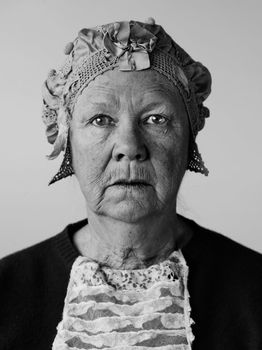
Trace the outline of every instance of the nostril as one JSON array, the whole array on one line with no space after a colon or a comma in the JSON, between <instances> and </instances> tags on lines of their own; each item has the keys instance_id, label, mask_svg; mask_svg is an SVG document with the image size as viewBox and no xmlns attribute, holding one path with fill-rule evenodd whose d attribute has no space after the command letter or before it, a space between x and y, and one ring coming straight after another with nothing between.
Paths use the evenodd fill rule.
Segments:
<instances>
[{"instance_id":1,"label":"nostril","mask_svg":"<svg viewBox=\"0 0 262 350\"><path fill-rule=\"evenodd\" d=\"M137 161L141 161L145 159L146 157L147 156L143 156L140 152L138 155L137 153L133 159L136 159ZM126 157L131 158L127 156L122 153L119 153L117 154L115 159L118 161L120 161L124 158Z\"/></svg>"},{"instance_id":2,"label":"nostril","mask_svg":"<svg viewBox=\"0 0 262 350\"><path fill-rule=\"evenodd\" d=\"M119 161L123 158L124 158L124 154L120 153L118 153L116 157L116 160Z\"/></svg>"},{"instance_id":3,"label":"nostril","mask_svg":"<svg viewBox=\"0 0 262 350\"><path fill-rule=\"evenodd\" d=\"M139 162L141 162L147 159L148 157L148 151L145 146L143 146L135 145L135 146L126 143L118 145L114 148L112 156L118 162L124 159L129 159L130 161L135 160Z\"/></svg>"}]
</instances>

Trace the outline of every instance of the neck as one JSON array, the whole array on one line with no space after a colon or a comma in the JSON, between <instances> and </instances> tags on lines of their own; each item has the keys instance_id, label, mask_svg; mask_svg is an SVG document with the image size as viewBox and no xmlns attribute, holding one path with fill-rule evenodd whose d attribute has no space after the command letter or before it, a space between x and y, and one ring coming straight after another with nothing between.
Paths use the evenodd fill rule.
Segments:
<instances>
[{"instance_id":1,"label":"neck","mask_svg":"<svg viewBox=\"0 0 262 350\"><path fill-rule=\"evenodd\" d=\"M85 226L74 235L74 242L81 254L104 265L117 269L133 269L144 268L167 258L173 250L180 248L189 237L189 232L184 223L180 220L176 214L172 213L172 216L156 216L143 219L136 223L127 223L104 216L99 216L91 212L88 215L88 224Z\"/></svg>"}]
</instances>

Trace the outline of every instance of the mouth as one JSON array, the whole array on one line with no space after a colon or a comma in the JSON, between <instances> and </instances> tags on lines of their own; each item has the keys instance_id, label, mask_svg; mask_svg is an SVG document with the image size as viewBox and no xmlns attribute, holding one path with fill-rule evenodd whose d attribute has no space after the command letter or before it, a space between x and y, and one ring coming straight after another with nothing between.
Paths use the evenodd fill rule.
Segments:
<instances>
[{"instance_id":1,"label":"mouth","mask_svg":"<svg viewBox=\"0 0 262 350\"><path fill-rule=\"evenodd\" d=\"M117 186L127 188L142 188L151 186L150 184L144 181L140 180L126 181L128 180L120 180L109 186Z\"/></svg>"}]
</instances>

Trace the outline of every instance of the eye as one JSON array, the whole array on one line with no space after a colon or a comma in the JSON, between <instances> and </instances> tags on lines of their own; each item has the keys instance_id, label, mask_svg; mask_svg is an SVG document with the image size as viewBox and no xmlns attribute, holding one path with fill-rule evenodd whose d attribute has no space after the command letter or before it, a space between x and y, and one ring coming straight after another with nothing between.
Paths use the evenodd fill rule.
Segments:
<instances>
[{"instance_id":1,"label":"eye","mask_svg":"<svg viewBox=\"0 0 262 350\"><path fill-rule=\"evenodd\" d=\"M144 124L148 124L161 125L165 124L168 120L167 118L161 115L152 115L148 117L144 120Z\"/></svg>"},{"instance_id":2,"label":"eye","mask_svg":"<svg viewBox=\"0 0 262 350\"><path fill-rule=\"evenodd\" d=\"M99 127L103 127L113 125L114 123L113 119L109 116L107 115L99 114L92 118L93 119L89 122L92 124Z\"/></svg>"}]
</instances>

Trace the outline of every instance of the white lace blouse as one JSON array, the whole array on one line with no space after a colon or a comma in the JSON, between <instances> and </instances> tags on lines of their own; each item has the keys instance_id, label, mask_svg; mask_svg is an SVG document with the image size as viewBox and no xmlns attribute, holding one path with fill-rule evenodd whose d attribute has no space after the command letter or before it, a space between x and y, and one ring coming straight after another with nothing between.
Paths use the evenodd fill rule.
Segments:
<instances>
[{"instance_id":1,"label":"white lace blouse","mask_svg":"<svg viewBox=\"0 0 262 350\"><path fill-rule=\"evenodd\" d=\"M188 267L180 250L172 253L167 260L144 269L130 270L119 270L102 267L97 263L81 256L77 258L72 267L64 308L62 320L58 325L57 332L53 345L53 350L77 350L81 349L98 350L143 350L147 349L162 350L190 350L194 337L191 329L190 306L187 285Z\"/></svg>"}]
</instances>

